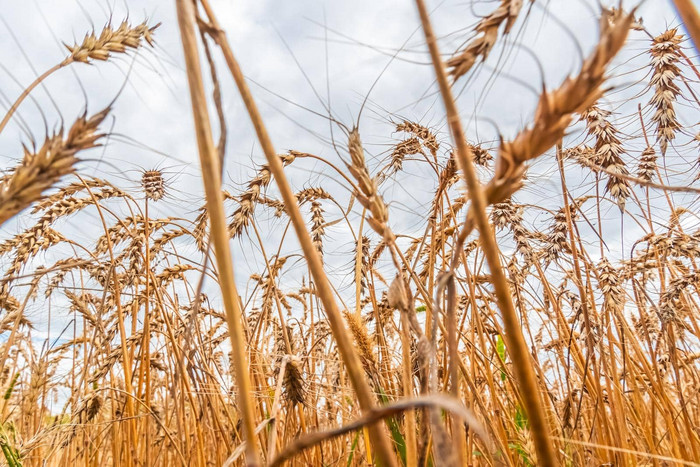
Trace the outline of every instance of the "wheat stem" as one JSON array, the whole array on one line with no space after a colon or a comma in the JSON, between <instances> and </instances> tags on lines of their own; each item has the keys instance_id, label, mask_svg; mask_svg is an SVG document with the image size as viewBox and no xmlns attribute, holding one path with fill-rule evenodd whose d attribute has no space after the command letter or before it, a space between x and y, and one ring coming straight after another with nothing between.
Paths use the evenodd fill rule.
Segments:
<instances>
[{"instance_id":1,"label":"wheat stem","mask_svg":"<svg viewBox=\"0 0 700 467\"><path fill-rule=\"evenodd\" d=\"M255 433L254 407L251 396L251 385L245 348L245 339L242 326L242 314L239 296L236 288L221 189L221 172L217 151L213 142L202 78L194 25L195 17L194 5L188 0L176 0L178 20L184 52L194 119L208 211L211 224L211 233L219 276L219 283L223 297L232 348L238 399L243 420L246 444L246 462L250 467L260 465Z\"/></svg>"},{"instance_id":2,"label":"wheat stem","mask_svg":"<svg viewBox=\"0 0 700 467\"><path fill-rule=\"evenodd\" d=\"M366 412L374 408L374 399L359 358L355 350L339 309L335 301L332 288L323 268L321 258L309 235L295 197L284 172L282 163L277 156L260 114L237 61L234 56L224 32L219 26L207 0L200 0L212 27L209 32L221 49L249 114L260 143L285 205L286 210L292 222L326 314L340 353L345 364L361 408ZM382 466L391 467L396 465L394 454L389 442L388 435L381 425L375 423L370 426L371 439L375 445L376 453Z\"/></svg>"},{"instance_id":3,"label":"wheat stem","mask_svg":"<svg viewBox=\"0 0 700 467\"><path fill-rule=\"evenodd\" d=\"M539 462L545 466L558 466L553 445L549 439L550 430L543 408L539 389L530 358L530 354L524 339L512 300L509 286L500 262L499 252L494 233L486 214L486 197L480 185L473 163L473 154L468 146L438 47L425 4L422 0L416 0L423 29L429 49L446 112L451 135L457 148L457 161L465 177L483 249L489 266L496 295L505 326L505 338L508 350L511 357L524 406L528 416ZM452 333L457 330L447 330Z\"/></svg>"},{"instance_id":4,"label":"wheat stem","mask_svg":"<svg viewBox=\"0 0 700 467\"><path fill-rule=\"evenodd\" d=\"M0 133L2 132L9 121L25 98L45 79L50 75L61 68L72 62L72 60L67 59L50 68L37 78L26 88L23 91L10 108L3 119L0 123Z\"/></svg>"}]
</instances>

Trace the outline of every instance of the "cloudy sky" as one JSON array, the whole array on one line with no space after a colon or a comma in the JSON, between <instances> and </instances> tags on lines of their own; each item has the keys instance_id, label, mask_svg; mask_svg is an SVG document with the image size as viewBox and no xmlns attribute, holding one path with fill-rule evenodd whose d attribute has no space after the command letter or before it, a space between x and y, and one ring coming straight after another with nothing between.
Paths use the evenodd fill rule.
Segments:
<instances>
[{"instance_id":1,"label":"cloudy sky","mask_svg":"<svg viewBox=\"0 0 700 467\"><path fill-rule=\"evenodd\" d=\"M95 112L117 98L108 124L111 134L107 147L90 153L81 170L108 179L125 188L137 189L141 171L156 167L164 169L170 180L170 197L156 206L154 215L194 216L202 202L201 187L186 78L173 1L31 0L4 8L1 16L0 97L5 107L38 75L67 56L63 45L81 41L85 33L128 18L130 22L162 23L155 34L156 46L93 65L78 64L56 72L23 104L16 119L0 134L0 155L3 166L10 167L21 153L21 143L41 142L46 133L75 118L84 110ZM360 107L367 101L359 123L372 168L386 162L392 141L392 122L407 118L434 128L448 141L443 115L413 1L211 0L254 91L278 152L294 149L317 154L341 164L330 141L327 105L336 119L349 126L357 123ZM552 87L580 67L581 52L588 53L597 40L597 2L585 0L545 0L534 3L526 17L474 75L455 87L470 139L492 145L499 133L511 137L531 116L542 81ZM216 55L229 134L225 170L226 187L235 193L264 160L237 93L221 59ZM479 16L496 8L497 1L428 1L443 53L447 56L467 42ZM392 204L392 222L401 230L411 230L417 235L424 219L409 215L414 207L428 201L435 181L420 178L424 166L406 166L411 182L392 184L385 194ZM647 73L649 39L643 32L632 32L628 48L617 63L626 74L616 83L625 89ZM638 9L648 30L656 35L679 22L668 0L648 0ZM288 169L297 188L331 182L335 176L325 168L306 163ZM552 197L551 165L533 167L533 185L521 195L537 202L543 197ZM244 272L255 270L255 256L240 243L233 246L237 263ZM100 226L88 224L74 225L76 238L89 241L98 235ZM351 247L346 231L329 229L341 249ZM5 236L30 222L20 217L3 227ZM611 98L619 106L639 89L633 86ZM610 212L611 222L619 223L619 213ZM273 227L264 235L279 238ZM348 266L330 261L330 268ZM611 231L612 239L620 237L620 231Z\"/></svg>"},{"instance_id":2,"label":"cloudy sky","mask_svg":"<svg viewBox=\"0 0 700 467\"><path fill-rule=\"evenodd\" d=\"M301 107L325 114L316 92L331 103L333 114L347 125L355 122L362 101L379 75L360 126L371 140L375 124L391 115L410 117L441 128L443 111L435 97L432 75L413 1L378 1L329 2L316 0L278 1L214 1L213 5L261 105L278 150L294 148L325 153L331 148L312 133L328 136L328 122ZM103 156L103 167L96 163L91 166L104 173L114 172L133 180L127 171L159 164L174 165L191 176L197 171L186 81L173 1L33 0L3 9L0 37L3 43L0 88L6 106L32 79L67 55L62 43L80 42L87 31L100 30L109 22L117 24L126 17L131 22L162 23L156 33L157 48L92 66L79 64L54 74L21 108L20 117L0 135L0 150L7 164L17 155L20 141L28 142L27 130L39 141L45 132L42 118L53 129L62 119L71 120L86 107L94 112L113 99L128 80L115 105L113 131L142 149L111 143ZM465 90L459 86L464 117L472 123L470 130L484 140L493 133L490 123L473 124L473 118L491 118L503 134L513 133L530 115L541 80L554 85L580 65L577 48L589 51L597 36L596 2L582 0L535 2L524 28L519 22L504 54L495 54ZM251 129L229 76L217 55L230 136L226 170L234 180L242 169L261 161ZM494 9L497 1L429 2L444 54L449 54L466 42L478 16ZM678 22L668 0L647 0L640 9L648 29L655 34ZM643 51L647 44L646 37L639 32L631 36L631 50ZM491 79L493 66L500 68L499 79ZM481 84L491 81L487 93ZM108 168L106 161L119 163Z\"/></svg>"}]
</instances>

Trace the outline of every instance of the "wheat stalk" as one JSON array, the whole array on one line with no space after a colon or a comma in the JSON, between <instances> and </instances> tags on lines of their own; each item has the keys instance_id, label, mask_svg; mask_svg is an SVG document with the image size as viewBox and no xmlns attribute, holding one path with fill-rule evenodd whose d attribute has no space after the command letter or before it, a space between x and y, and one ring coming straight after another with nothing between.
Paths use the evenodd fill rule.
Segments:
<instances>
[{"instance_id":1,"label":"wheat stalk","mask_svg":"<svg viewBox=\"0 0 700 467\"><path fill-rule=\"evenodd\" d=\"M214 145L208 116L194 27L195 15L194 6L187 0L176 0L178 20L187 67L196 133L203 176L205 183L208 216L211 223L211 232L218 269L220 285L226 309L226 319L229 329L236 377L238 384L238 398L244 424L246 444L246 462L250 467L260 465L255 433L254 409L250 394L251 388L246 354L239 295L236 288L224 212L222 192L220 188L221 180L221 170L217 152Z\"/></svg>"},{"instance_id":2,"label":"wheat stalk","mask_svg":"<svg viewBox=\"0 0 700 467\"><path fill-rule=\"evenodd\" d=\"M510 291L503 272L493 231L486 216L486 204L489 199L487 189L482 190L473 165L473 154L467 145L460 119L434 35L427 10L422 0L416 0L422 26L428 46L445 108L452 138L457 148L457 162L465 177L472 204L470 209L474 212L482 243L492 275L492 279L505 324L506 333L505 337L511 357L515 362L516 375L521 391L525 408L531 423L533 437L539 460L544 465L553 466L558 464L553 447L549 440L549 424L546 419L528 350L523 338L519 322L512 303ZM457 329L450 329L449 332L456 333ZM455 253L454 257L459 257L459 253ZM496 174L499 166L497 161ZM457 252L461 247L454 248Z\"/></svg>"},{"instance_id":3,"label":"wheat stalk","mask_svg":"<svg viewBox=\"0 0 700 467\"><path fill-rule=\"evenodd\" d=\"M700 14L698 11L696 6L689 0L673 0L673 2L681 16L682 19L690 34L695 45L696 49L700 49Z\"/></svg>"},{"instance_id":4,"label":"wheat stalk","mask_svg":"<svg viewBox=\"0 0 700 467\"><path fill-rule=\"evenodd\" d=\"M357 355L349 338L327 277L323 269L323 264L306 228L296 200L284 173L282 164L278 158L241 70L232 52L225 35L206 0L202 0L201 3L211 24L209 31L223 52L227 63L245 104L266 158L284 201L287 213L290 217L311 272L339 350L347 367L348 372L362 409L371 410L374 404L369 385L366 379ZM396 465L393 453L388 441L388 434L379 426L375 424L370 427L371 438L376 447L380 462L387 467Z\"/></svg>"}]
</instances>

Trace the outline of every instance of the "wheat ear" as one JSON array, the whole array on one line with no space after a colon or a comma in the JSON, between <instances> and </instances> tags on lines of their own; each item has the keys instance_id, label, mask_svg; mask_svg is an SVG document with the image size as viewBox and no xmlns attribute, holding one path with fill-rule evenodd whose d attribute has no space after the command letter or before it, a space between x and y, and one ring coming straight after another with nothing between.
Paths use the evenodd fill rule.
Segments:
<instances>
[{"instance_id":1,"label":"wheat ear","mask_svg":"<svg viewBox=\"0 0 700 467\"><path fill-rule=\"evenodd\" d=\"M474 66L478 60L485 61L497 40L500 27L504 24L504 35L509 33L519 14L523 4L523 0L501 0L500 5L488 15L481 19L475 28L475 31L478 35L466 46L462 52L447 61L447 67L454 83Z\"/></svg>"},{"instance_id":2,"label":"wheat ear","mask_svg":"<svg viewBox=\"0 0 700 467\"><path fill-rule=\"evenodd\" d=\"M113 29L110 25L106 26L98 37L93 33L86 35L82 43L71 46L65 45L71 54L66 58L46 71L38 77L23 91L10 108L0 123L0 133L1 133L24 99L44 80L50 75L58 70L76 62L90 63L90 60L99 60L104 61L110 58L112 53L123 53L130 49L137 49L144 40L152 47L154 43L152 33L160 24L150 27L145 22L133 27L124 20L117 29Z\"/></svg>"},{"instance_id":3,"label":"wheat ear","mask_svg":"<svg viewBox=\"0 0 700 467\"><path fill-rule=\"evenodd\" d=\"M13 171L0 179L0 225L13 216L34 202L41 199L45 191L53 186L61 177L74 171L74 166L77 161L76 152L98 146L97 142L103 135L97 132L98 125L104 120L110 109L106 109L88 118L85 114L76 120L65 137L62 130L47 139L38 151L32 152L25 147L23 160Z\"/></svg>"}]
</instances>

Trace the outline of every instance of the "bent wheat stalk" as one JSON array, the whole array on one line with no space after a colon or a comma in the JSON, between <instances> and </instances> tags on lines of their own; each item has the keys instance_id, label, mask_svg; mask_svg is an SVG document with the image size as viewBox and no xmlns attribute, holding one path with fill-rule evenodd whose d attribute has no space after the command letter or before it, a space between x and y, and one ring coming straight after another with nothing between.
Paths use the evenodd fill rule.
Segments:
<instances>
[{"instance_id":1,"label":"bent wheat stalk","mask_svg":"<svg viewBox=\"0 0 700 467\"><path fill-rule=\"evenodd\" d=\"M109 25L104 28L99 36L95 36L94 32L85 36L82 43L71 46L65 45L70 53L66 58L46 71L38 77L23 91L10 108L0 123L0 133L1 133L22 102L42 81L55 72L75 62L89 63L93 60L107 61L113 53L124 53L129 49L137 49L143 40L153 47L154 42L152 34L160 24L150 27L144 22L136 26L131 27L127 21L123 21L118 28L114 29Z\"/></svg>"},{"instance_id":2,"label":"bent wheat stalk","mask_svg":"<svg viewBox=\"0 0 700 467\"><path fill-rule=\"evenodd\" d=\"M308 232L295 197L284 172L283 165L276 153L240 67L229 45L224 31L220 28L215 16L207 0L200 0L211 25L202 25L220 47L249 114L270 169L276 182L306 259L334 337L361 407L364 412L374 409L374 399L362 366L333 295L333 290L323 268L321 257ZM397 464L386 430L376 423L369 426L370 437L375 446L378 459L383 466L392 467Z\"/></svg>"},{"instance_id":3,"label":"bent wheat stalk","mask_svg":"<svg viewBox=\"0 0 700 467\"><path fill-rule=\"evenodd\" d=\"M211 224L211 234L219 275L219 283L223 298L232 349L232 355L237 385L237 395L242 415L246 445L246 463L250 466L260 466L260 461L255 440L255 431L254 408L251 396L251 386L245 349L245 340L242 324L241 302L236 288L221 188L221 174L218 152L213 142L202 78L194 25L195 15L194 6L190 0L176 0L178 20L184 52L193 110L194 119L208 211Z\"/></svg>"},{"instance_id":4,"label":"bent wheat stalk","mask_svg":"<svg viewBox=\"0 0 700 467\"><path fill-rule=\"evenodd\" d=\"M485 192L480 185L473 162L473 154L467 143L439 50L426 7L422 0L416 0L423 29L429 49L446 112L451 134L457 148L457 161L465 177L471 202L471 209L474 213L482 245L491 273L498 304L501 310L505 329L505 340L512 360L516 378L526 413L530 422L532 435L540 464L546 466L554 466L558 464L554 448L549 439L550 430L543 407L537 382L529 353L511 297L511 291L500 262L499 251L494 232L486 214L486 199ZM448 332L457 332L457 330L448 330Z\"/></svg>"},{"instance_id":5,"label":"bent wheat stalk","mask_svg":"<svg viewBox=\"0 0 700 467\"><path fill-rule=\"evenodd\" d=\"M435 408L442 409L469 424L470 428L488 447L489 451L493 451L493 443L477 418L457 399L442 395L431 395L404 399L388 405L368 411L358 419L346 425L327 431L310 433L297 439L270 461L270 467L279 466L290 460L304 450L331 439L356 430L382 419L419 408Z\"/></svg>"}]
</instances>

